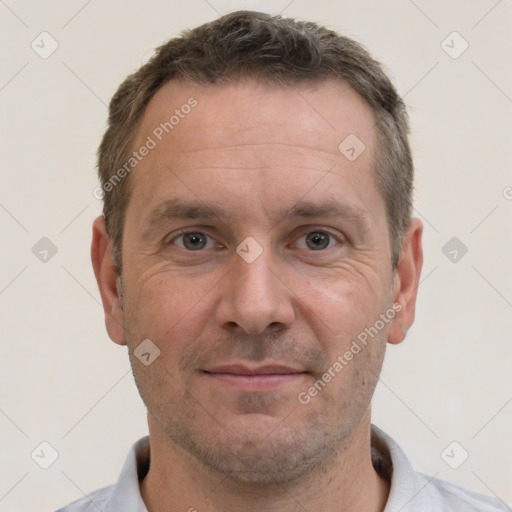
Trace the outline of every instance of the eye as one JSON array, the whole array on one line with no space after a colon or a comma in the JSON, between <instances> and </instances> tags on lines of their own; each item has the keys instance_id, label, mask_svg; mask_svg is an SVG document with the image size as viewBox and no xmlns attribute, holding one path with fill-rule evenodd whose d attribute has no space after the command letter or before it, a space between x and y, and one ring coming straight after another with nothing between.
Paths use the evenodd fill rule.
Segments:
<instances>
[{"instance_id":1,"label":"eye","mask_svg":"<svg viewBox=\"0 0 512 512\"><path fill-rule=\"evenodd\" d=\"M187 251L200 251L204 249L209 249L214 248L216 244L213 238L201 231L196 231L191 230L187 231L183 231L170 240L166 245L175 245ZM340 244L338 239L333 235L325 231L319 230L315 230L302 235L297 241L295 245L300 249L316 251L322 251L333 247Z\"/></svg>"},{"instance_id":2,"label":"eye","mask_svg":"<svg viewBox=\"0 0 512 512\"><path fill-rule=\"evenodd\" d=\"M199 231L186 231L181 233L175 237L167 244L175 244L179 247L189 251L198 251L207 248L211 248L214 246L213 239L204 233ZM211 241L208 247L208 238Z\"/></svg>"},{"instance_id":3,"label":"eye","mask_svg":"<svg viewBox=\"0 0 512 512\"><path fill-rule=\"evenodd\" d=\"M334 236L324 231L317 230L319 231L312 231L300 237L299 241L305 238L305 243L301 243L297 242L296 245L301 249L310 249L314 251L319 251L327 249L333 247L339 243Z\"/></svg>"}]
</instances>

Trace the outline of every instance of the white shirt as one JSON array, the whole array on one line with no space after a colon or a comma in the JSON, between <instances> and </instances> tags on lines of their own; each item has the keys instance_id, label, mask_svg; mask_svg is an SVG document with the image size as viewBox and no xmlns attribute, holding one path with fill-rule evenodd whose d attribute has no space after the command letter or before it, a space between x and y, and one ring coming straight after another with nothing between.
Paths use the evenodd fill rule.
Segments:
<instances>
[{"instance_id":1,"label":"white shirt","mask_svg":"<svg viewBox=\"0 0 512 512\"><path fill-rule=\"evenodd\" d=\"M391 489L384 512L483 512L512 511L512 503L506 503L496 498L475 493L450 483L415 472L405 454L395 442L384 432L372 425L372 459L377 471L391 479ZM98 490L58 510L57 512L131 512L148 512L140 494L139 483L147 473L149 466L149 437L144 437L135 443L131 448L116 484Z\"/></svg>"}]
</instances>

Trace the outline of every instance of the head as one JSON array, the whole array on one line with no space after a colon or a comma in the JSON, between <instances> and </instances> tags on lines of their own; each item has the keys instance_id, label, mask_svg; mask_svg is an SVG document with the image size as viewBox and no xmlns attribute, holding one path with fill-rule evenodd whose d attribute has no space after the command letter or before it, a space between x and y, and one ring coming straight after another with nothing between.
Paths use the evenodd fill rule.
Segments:
<instances>
[{"instance_id":1,"label":"head","mask_svg":"<svg viewBox=\"0 0 512 512\"><path fill-rule=\"evenodd\" d=\"M378 63L357 43L319 26L259 13L237 12L184 33L159 48L152 59L124 81L110 103L109 125L99 149L99 173L104 195L104 215L95 221L92 258L106 313L107 331L116 343L128 345L136 382L149 413L150 429L205 466L245 480L278 482L323 464L349 444L360 425L369 422L370 402L384 358L386 342L400 343L414 318L414 307L421 264L421 224L411 217L413 167L407 138L408 124L403 103ZM240 368L288 374L248 390L231 375Z\"/></svg>"}]
</instances>

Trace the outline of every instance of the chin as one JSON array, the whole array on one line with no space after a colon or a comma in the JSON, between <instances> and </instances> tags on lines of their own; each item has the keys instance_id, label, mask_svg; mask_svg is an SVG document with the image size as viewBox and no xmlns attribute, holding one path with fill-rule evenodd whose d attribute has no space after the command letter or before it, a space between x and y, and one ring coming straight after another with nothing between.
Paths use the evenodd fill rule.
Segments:
<instances>
[{"instance_id":1,"label":"chin","mask_svg":"<svg viewBox=\"0 0 512 512\"><path fill-rule=\"evenodd\" d=\"M233 482L265 485L290 483L299 479L312 471L321 471L323 465L327 467L335 455L336 436L329 433L325 426L299 425L274 418L259 418L249 427L248 418L233 427L231 435L219 425L214 432L211 425L207 432L191 428L186 431L173 429L167 433L172 442L191 454L202 465L209 468L213 472L227 477Z\"/></svg>"},{"instance_id":2,"label":"chin","mask_svg":"<svg viewBox=\"0 0 512 512\"><path fill-rule=\"evenodd\" d=\"M218 445L212 450L204 450L199 454L200 461L207 465L213 470L226 476L235 481L256 484L282 484L299 478L317 466L318 453L309 453L308 447L298 442L271 442L266 438L259 441L230 442L226 446Z\"/></svg>"}]
</instances>

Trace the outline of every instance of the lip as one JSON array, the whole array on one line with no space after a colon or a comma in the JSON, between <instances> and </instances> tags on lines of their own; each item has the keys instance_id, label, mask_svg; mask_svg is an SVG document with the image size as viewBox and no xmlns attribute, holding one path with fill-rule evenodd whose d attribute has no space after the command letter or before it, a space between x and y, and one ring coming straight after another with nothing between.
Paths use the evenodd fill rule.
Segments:
<instances>
[{"instance_id":1,"label":"lip","mask_svg":"<svg viewBox=\"0 0 512 512\"><path fill-rule=\"evenodd\" d=\"M239 364L232 365L224 365L206 369L206 373L212 373L216 374L220 373L224 373L236 375L258 375L281 374L279 375L307 373L304 371L281 365L267 365L256 367L251 367Z\"/></svg>"},{"instance_id":2,"label":"lip","mask_svg":"<svg viewBox=\"0 0 512 512\"><path fill-rule=\"evenodd\" d=\"M289 385L303 378L308 372L280 365L268 365L257 367L251 367L244 365L225 365L203 370L204 375L222 385L231 387L241 391L252 392L274 391L287 385Z\"/></svg>"}]
</instances>

